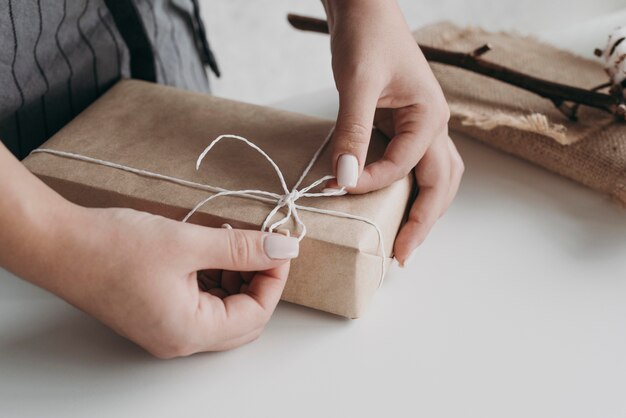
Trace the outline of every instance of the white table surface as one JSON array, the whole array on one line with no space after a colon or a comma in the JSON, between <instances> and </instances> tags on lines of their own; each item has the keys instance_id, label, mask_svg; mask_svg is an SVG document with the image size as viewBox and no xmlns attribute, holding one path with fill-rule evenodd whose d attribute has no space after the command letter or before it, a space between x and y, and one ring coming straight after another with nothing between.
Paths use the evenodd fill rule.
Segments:
<instances>
[{"instance_id":1,"label":"white table surface","mask_svg":"<svg viewBox=\"0 0 626 418\"><path fill-rule=\"evenodd\" d=\"M455 134L455 139L468 168L456 202L438 224L408 269L393 268L363 319L351 321L282 302L262 338L238 350L167 361L158 361L88 317L54 297L0 270L0 417L57 416L61 417L168 416L255 417L331 416L394 417L625 417L626 409L626 212L602 195ZM332 117L336 109L333 91L329 90L280 103L279 107ZM571 47L566 38L548 34L554 41Z\"/></svg>"}]
</instances>

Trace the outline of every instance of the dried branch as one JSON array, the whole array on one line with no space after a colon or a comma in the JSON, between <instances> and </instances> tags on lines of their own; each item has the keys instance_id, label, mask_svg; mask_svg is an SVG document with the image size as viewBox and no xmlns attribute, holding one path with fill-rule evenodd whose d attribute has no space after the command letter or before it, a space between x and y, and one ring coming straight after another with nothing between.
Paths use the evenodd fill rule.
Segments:
<instances>
[{"instance_id":1,"label":"dried branch","mask_svg":"<svg viewBox=\"0 0 626 418\"><path fill-rule=\"evenodd\" d=\"M489 45L484 45L469 53L456 52L419 44L419 47L428 61L444 64L460 68L489 77L534 93L550 101L571 120L576 120L578 108L583 105L608 112L623 120L626 109L622 101L617 96L598 92L597 89L590 90L563 84L538 78L501 65L483 60L482 57L492 49ZM329 30L327 22L323 20L299 15L289 14L288 21L294 28L302 30L328 34Z\"/></svg>"}]
</instances>

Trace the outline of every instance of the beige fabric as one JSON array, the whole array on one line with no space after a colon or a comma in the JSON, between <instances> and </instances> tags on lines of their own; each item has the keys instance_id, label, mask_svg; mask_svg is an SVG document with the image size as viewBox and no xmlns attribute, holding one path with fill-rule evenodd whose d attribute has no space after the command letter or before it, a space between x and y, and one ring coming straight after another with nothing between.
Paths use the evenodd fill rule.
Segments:
<instances>
[{"instance_id":1,"label":"beige fabric","mask_svg":"<svg viewBox=\"0 0 626 418\"><path fill-rule=\"evenodd\" d=\"M465 70L439 64L431 64L450 104L452 116L451 129L468 135L508 153L515 155L604 193L609 194L626 206L626 123L617 122L612 116L598 110L581 107L579 122L571 122L555 108L551 102L524 90ZM484 58L543 78L590 89L609 80L599 62L584 59L542 43L534 39L505 33L489 33L476 28L460 28L448 23L441 23L415 31L415 38L422 44L464 52L471 51L488 42L493 48Z\"/></svg>"}]
</instances>

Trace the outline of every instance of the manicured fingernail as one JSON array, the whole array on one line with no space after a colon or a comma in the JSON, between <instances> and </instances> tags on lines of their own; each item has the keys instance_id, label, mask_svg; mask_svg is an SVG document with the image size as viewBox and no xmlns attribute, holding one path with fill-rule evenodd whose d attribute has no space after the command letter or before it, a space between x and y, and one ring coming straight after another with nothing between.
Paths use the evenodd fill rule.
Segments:
<instances>
[{"instance_id":1,"label":"manicured fingernail","mask_svg":"<svg viewBox=\"0 0 626 418\"><path fill-rule=\"evenodd\" d=\"M269 258L274 259L291 259L297 257L299 253L299 242L297 238L293 237L288 237L278 234L269 234L264 237L263 244L264 251Z\"/></svg>"},{"instance_id":2,"label":"manicured fingernail","mask_svg":"<svg viewBox=\"0 0 626 418\"><path fill-rule=\"evenodd\" d=\"M288 237L292 236L290 234L290 230L282 228L279 229L275 231L275 232L284 236Z\"/></svg>"},{"instance_id":3,"label":"manicured fingernail","mask_svg":"<svg viewBox=\"0 0 626 418\"><path fill-rule=\"evenodd\" d=\"M337 182L339 186L344 187L352 187L356 186L358 179L358 172L359 168L358 163L356 156L349 154L344 154L339 157L337 164Z\"/></svg>"},{"instance_id":4,"label":"manicured fingernail","mask_svg":"<svg viewBox=\"0 0 626 418\"><path fill-rule=\"evenodd\" d=\"M337 193L334 195L338 196L341 196L347 194L347 191L341 189L333 188L325 188L321 191L324 193Z\"/></svg>"},{"instance_id":5,"label":"manicured fingernail","mask_svg":"<svg viewBox=\"0 0 626 418\"><path fill-rule=\"evenodd\" d=\"M415 256L416 252L415 248L404 261L405 262L400 263L400 265L402 268L406 267L411 263Z\"/></svg>"},{"instance_id":6,"label":"manicured fingernail","mask_svg":"<svg viewBox=\"0 0 626 418\"><path fill-rule=\"evenodd\" d=\"M230 230L233 229L231 225L227 223L223 223L225 224L222 224L221 228L228 229Z\"/></svg>"}]
</instances>

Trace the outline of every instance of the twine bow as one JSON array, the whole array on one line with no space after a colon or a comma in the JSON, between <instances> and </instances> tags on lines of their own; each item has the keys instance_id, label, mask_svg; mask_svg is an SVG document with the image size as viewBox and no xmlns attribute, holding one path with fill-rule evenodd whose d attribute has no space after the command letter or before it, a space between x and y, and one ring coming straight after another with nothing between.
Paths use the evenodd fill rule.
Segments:
<instances>
[{"instance_id":1,"label":"twine bow","mask_svg":"<svg viewBox=\"0 0 626 418\"><path fill-rule=\"evenodd\" d=\"M257 189L237 190L224 190L208 197L196 205L182 221L186 222L197 210L210 201L221 196L260 197L267 199L276 205L269 213L262 224L261 231L273 232L293 218L300 232L297 239L302 240L306 235L307 229L298 214L298 208L304 208L296 204L297 200L303 197L324 197L337 196L345 194L345 188L320 192L312 192L310 191L326 181L336 178L329 175L321 178L298 191L298 189L323 150L332 135L332 130L303 172L295 185L289 190L283 174L279 167L269 155L255 144L242 136L227 134L219 136L208 145L199 156L196 162L196 170L200 169L202 162L209 152L222 140L232 140L241 141L259 153L271 164L277 175L284 193L280 194ZM288 212L279 220L269 225L278 212L286 206Z\"/></svg>"}]
</instances>

